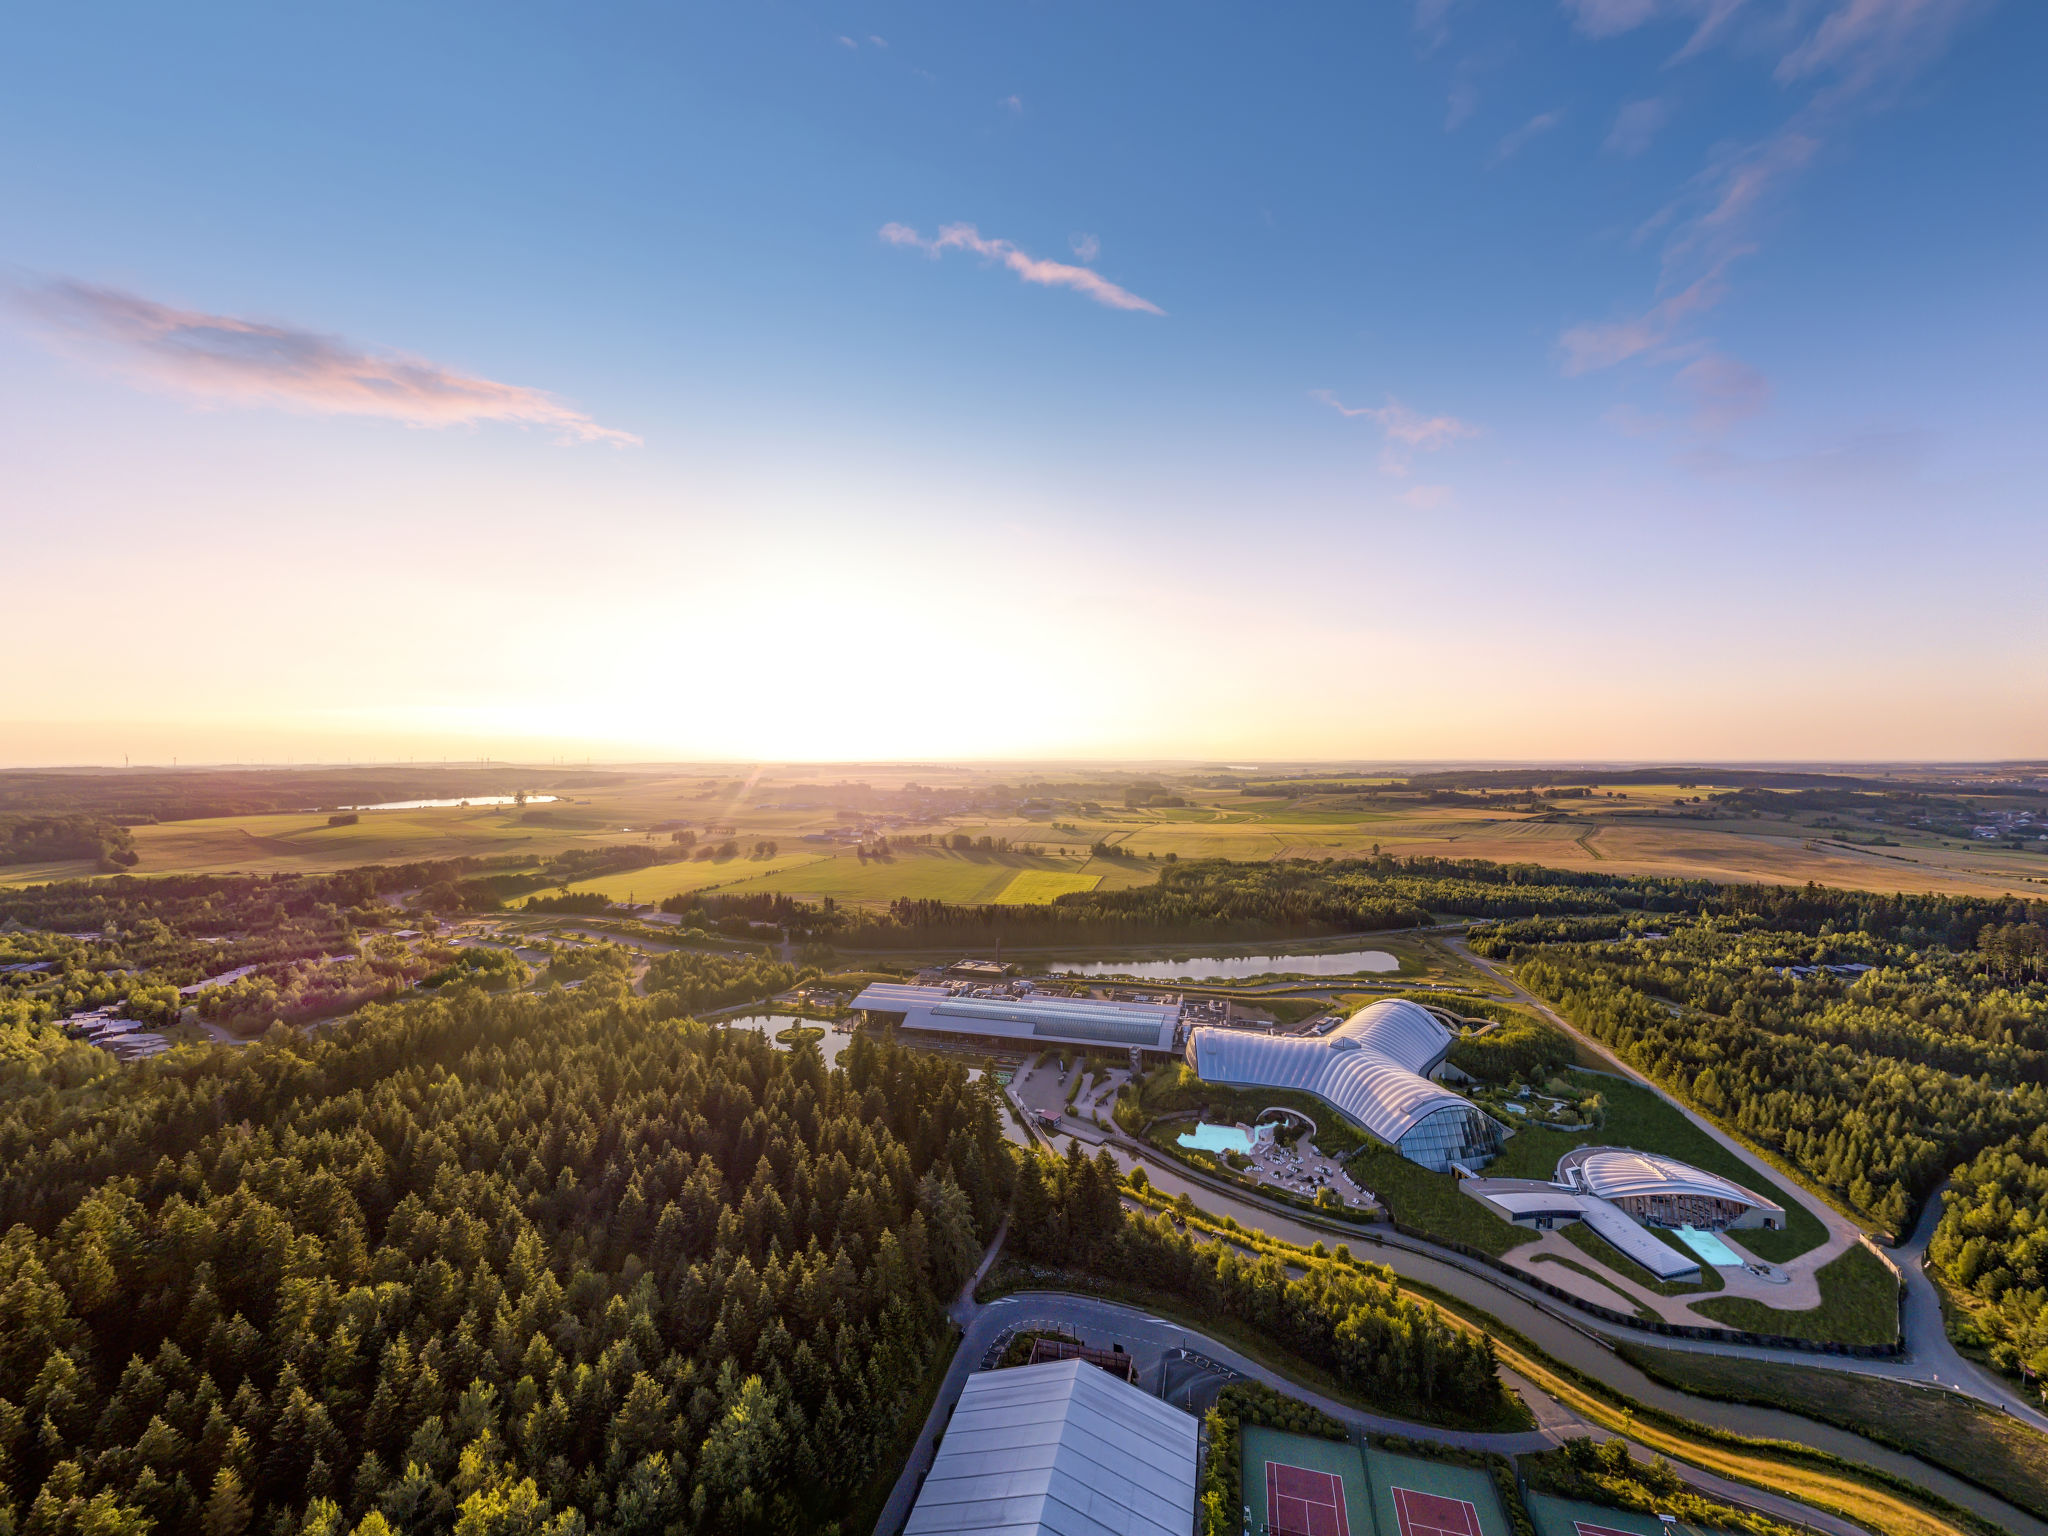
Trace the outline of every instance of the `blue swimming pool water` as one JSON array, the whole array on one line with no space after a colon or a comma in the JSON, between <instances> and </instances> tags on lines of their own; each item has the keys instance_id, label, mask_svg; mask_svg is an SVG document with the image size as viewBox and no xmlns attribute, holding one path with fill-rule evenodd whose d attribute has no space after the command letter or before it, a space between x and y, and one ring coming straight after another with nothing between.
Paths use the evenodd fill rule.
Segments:
<instances>
[{"instance_id":1,"label":"blue swimming pool water","mask_svg":"<svg viewBox=\"0 0 2048 1536\"><path fill-rule=\"evenodd\" d=\"M1199 1123L1194 1131L1180 1135L1177 1140L1183 1147L1214 1152L1233 1151L1248 1155L1252 1149L1252 1143L1248 1134L1238 1126Z\"/></svg>"},{"instance_id":2,"label":"blue swimming pool water","mask_svg":"<svg viewBox=\"0 0 2048 1536\"><path fill-rule=\"evenodd\" d=\"M1683 1226L1676 1229L1676 1234L1684 1244L1710 1264L1719 1267L1743 1267L1745 1261L1714 1232Z\"/></svg>"}]
</instances>

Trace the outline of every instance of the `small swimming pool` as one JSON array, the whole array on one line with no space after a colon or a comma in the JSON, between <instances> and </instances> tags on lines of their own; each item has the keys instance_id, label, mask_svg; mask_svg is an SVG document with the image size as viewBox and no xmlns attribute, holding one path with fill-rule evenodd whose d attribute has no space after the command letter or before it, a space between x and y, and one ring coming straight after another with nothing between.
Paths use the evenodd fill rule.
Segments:
<instances>
[{"instance_id":1,"label":"small swimming pool","mask_svg":"<svg viewBox=\"0 0 2048 1536\"><path fill-rule=\"evenodd\" d=\"M1254 1144L1247 1132L1241 1126L1199 1123L1194 1131L1180 1135L1177 1139L1178 1144L1184 1147L1218 1153L1231 1151L1249 1155Z\"/></svg>"},{"instance_id":2,"label":"small swimming pool","mask_svg":"<svg viewBox=\"0 0 2048 1536\"><path fill-rule=\"evenodd\" d=\"M1744 1267L1745 1261L1713 1231L1681 1226L1674 1233L1688 1247L1708 1263L1717 1267Z\"/></svg>"}]
</instances>

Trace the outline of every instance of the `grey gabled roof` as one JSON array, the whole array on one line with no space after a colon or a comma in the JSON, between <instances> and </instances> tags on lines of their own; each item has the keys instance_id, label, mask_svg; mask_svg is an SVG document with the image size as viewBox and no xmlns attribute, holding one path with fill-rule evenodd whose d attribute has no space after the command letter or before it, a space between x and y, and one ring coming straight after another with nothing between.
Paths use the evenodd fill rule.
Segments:
<instances>
[{"instance_id":1,"label":"grey gabled roof","mask_svg":"<svg viewBox=\"0 0 2048 1536\"><path fill-rule=\"evenodd\" d=\"M1193 1417L1079 1359L979 1373L969 1376L904 1531L904 1536L936 1536L968 1532L988 1536L1189 1536L1195 1505L1198 1424Z\"/></svg>"},{"instance_id":2,"label":"grey gabled roof","mask_svg":"<svg viewBox=\"0 0 2048 1536\"><path fill-rule=\"evenodd\" d=\"M1035 995L986 997L942 987L875 982L853 999L852 1006L863 1011L903 1014L903 1028L1017 1040L1138 1048L1164 1052L1172 1049L1180 1012L1177 1005Z\"/></svg>"}]
</instances>

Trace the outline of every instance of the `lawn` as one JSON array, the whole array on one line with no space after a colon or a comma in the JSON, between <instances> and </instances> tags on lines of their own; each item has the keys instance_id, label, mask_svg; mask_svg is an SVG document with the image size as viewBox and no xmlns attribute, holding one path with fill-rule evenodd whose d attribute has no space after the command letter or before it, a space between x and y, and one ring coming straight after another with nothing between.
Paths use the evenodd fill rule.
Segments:
<instances>
[{"instance_id":1,"label":"lawn","mask_svg":"<svg viewBox=\"0 0 2048 1536\"><path fill-rule=\"evenodd\" d=\"M1062 869L1032 868L1017 872L1003 888L998 900L1003 904L1024 905L1049 904L1060 896L1094 890L1100 882L1100 876Z\"/></svg>"},{"instance_id":2,"label":"lawn","mask_svg":"<svg viewBox=\"0 0 2048 1536\"><path fill-rule=\"evenodd\" d=\"M2043 1518L2048 1518L2048 1438L1989 1406L1957 1394L1866 1375L1698 1353L1682 1353L1625 1342L1619 1345L1620 1355L1665 1385L1703 1396L1782 1409L1851 1430L1950 1471Z\"/></svg>"},{"instance_id":3,"label":"lawn","mask_svg":"<svg viewBox=\"0 0 2048 1536\"><path fill-rule=\"evenodd\" d=\"M1485 1170L1489 1177L1550 1178L1564 1153L1580 1145L1614 1145L1667 1155L1733 1180L1785 1207L1788 1219L1784 1231L1744 1230L1738 1240L1759 1257L1780 1264L1821 1245L1828 1233L1822 1221L1783 1188L1759 1175L1649 1087L1612 1077L1573 1072L1574 1083L1599 1090L1608 1105L1602 1129L1574 1133L1527 1127L1511 1137L1500 1157Z\"/></svg>"},{"instance_id":4,"label":"lawn","mask_svg":"<svg viewBox=\"0 0 2048 1536\"><path fill-rule=\"evenodd\" d=\"M1749 1298L1719 1297L1693 1304L1692 1311L1717 1323L1758 1333L1855 1344L1886 1344L1897 1338L1897 1280L1884 1261L1859 1242L1816 1272L1821 1292L1820 1306L1804 1311L1781 1311ZM1745 1243L1755 1234L1746 1230L1736 1236Z\"/></svg>"}]
</instances>

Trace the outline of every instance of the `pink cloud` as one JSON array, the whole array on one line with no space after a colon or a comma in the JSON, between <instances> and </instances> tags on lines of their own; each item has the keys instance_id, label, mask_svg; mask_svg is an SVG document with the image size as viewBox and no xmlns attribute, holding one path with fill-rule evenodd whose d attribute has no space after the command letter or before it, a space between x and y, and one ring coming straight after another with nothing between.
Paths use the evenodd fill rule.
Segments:
<instances>
[{"instance_id":1,"label":"pink cloud","mask_svg":"<svg viewBox=\"0 0 2048 1536\"><path fill-rule=\"evenodd\" d=\"M1162 315L1166 312L1155 304L1107 280L1085 267L1032 257L1007 240L983 238L974 225L962 223L943 226L934 239L926 240L910 227L893 222L882 227L879 235L886 243L918 249L935 258L951 248L969 251L1001 263L1025 282L1044 286L1068 288L1111 308Z\"/></svg>"},{"instance_id":2,"label":"pink cloud","mask_svg":"<svg viewBox=\"0 0 2048 1536\"><path fill-rule=\"evenodd\" d=\"M1319 390L1312 393L1345 417L1370 419L1379 425L1390 441L1421 451L1436 451L1460 439L1479 435L1478 427L1447 415L1424 416L1391 396L1383 407L1348 407L1330 391Z\"/></svg>"},{"instance_id":3,"label":"pink cloud","mask_svg":"<svg viewBox=\"0 0 2048 1536\"><path fill-rule=\"evenodd\" d=\"M1695 404L1695 425L1708 432L1720 432L1764 410L1771 391L1768 380L1754 369L1732 357L1710 351L1679 370L1675 381L1693 397Z\"/></svg>"},{"instance_id":4,"label":"pink cloud","mask_svg":"<svg viewBox=\"0 0 2048 1536\"><path fill-rule=\"evenodd\" d=\"M1726 296L1725 269L1730 262L1749 251L1746 247L1731 251L1707 273L1682 290L1665 299L1640 316L1612 322L1584 324L1567 329L1559 338L1564 373L1570 377L1606 368L1666 345L1682 319L1709 309Z\"/></svg>"},{"instance_id":5,"label":"pink cloud","mask_svg":"<svg viewBox=\"0 0 2048 1536\"><path fill-rule=\"evenodd\" d=\"M455 373L425 360L391 352L369 352L333 337L279 325L171 307L114 289L66 280L18 294L20 305L58 337L110 356L118 368L148 384L196 399L242 405L267 405L319 415L370 416L429 428L492 421L550 429L561 441L639 444L639 437L606 427L539 390Z\"/></svg>"},{"instance_id":6,"label":"pink cloud","mask_svg":"<svg viewBox=\"0 0 2048 1536\"><path fill-rule=\"evenodd\" d=\"M1370 419L1380 427L1386 440L1378 461L1382 473L1403 478L1410 472L1410 461L1415 452L1436 452L1459 440L1479 435L1479 427L1447 415L1425 416L1390 395L1384 407L1349 407L1327 389L1311 392L1344 417Z\"/></svg>"}]
</instances>

